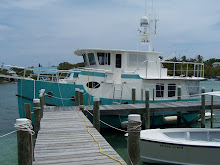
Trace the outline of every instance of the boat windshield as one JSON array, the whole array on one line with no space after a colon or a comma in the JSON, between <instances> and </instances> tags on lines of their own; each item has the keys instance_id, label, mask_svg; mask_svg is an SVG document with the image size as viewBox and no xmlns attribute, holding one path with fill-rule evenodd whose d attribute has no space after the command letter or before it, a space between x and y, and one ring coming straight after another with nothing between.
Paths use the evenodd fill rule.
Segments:
<instances>
[{"instance_id":1,"label":"boat windshield","mask_svg":"<svg viewBox=\"0 0 220 165\"><path fill-rule=\"evenodd\" d=\"M96 63L94 53L88 53L89 64L92 65L96 65Z\"/></svg>"},{"instance_id":2,"label":"boat windshield","mask_svg":"<svg viewBox=\"0 0 220 165\"><path fill-rule=\"evenodd\" d=\"M110 65L110 53L104 53L98 52L100 53L97 53L99 65Z\"/></svg>"}]
</instances>

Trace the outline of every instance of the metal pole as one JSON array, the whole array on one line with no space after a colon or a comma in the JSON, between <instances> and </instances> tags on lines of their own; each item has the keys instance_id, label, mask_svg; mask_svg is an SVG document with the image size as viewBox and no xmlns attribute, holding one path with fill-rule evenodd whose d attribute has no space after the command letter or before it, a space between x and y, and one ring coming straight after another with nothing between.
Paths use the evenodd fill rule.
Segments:
<instances>
[{"instance_id":1,"label":"metal pole","mask_svg":"<svg viewBox=\"0 0 220 165\"><path fill-rule=\"evenodd\" d=\"M205 95L202 95L201 98L202 109L201 110L201 128L205 128ZM201 93L205 93L205 89L204 86L201 90Z\"/></svg>"},{"instance_id":2,"label":"metal pole","mask_svg":"<svg viewBox=\"0 0 220 165\"><path fill-rule=\"evenodd\" d=\"M211 128L213 128L213 96L211 96ZM213 88L211 91L213 92Z\"/></svg>"},{"instance_id":3,"label":"metal pole","mask_svg":"<svg viewBox=\"0 0 220 165\"><path fill-rule=\"evenodd\" d=\"M181 118L180 115L181 117L181 112L177 112L177 125L180 126L181 124ZM178 99L177 97L178 101L181 101L181 92L182 94L181 90L181 86L178 86L178 97L177 95Z\"/></svg>"}]
</instances>

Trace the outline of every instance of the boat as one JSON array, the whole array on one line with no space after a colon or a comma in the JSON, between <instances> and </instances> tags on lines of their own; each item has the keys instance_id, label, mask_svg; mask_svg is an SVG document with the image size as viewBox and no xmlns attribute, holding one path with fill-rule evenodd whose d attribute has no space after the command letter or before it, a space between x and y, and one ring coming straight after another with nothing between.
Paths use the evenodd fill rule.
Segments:
<instances>
[{"instance_id":1,"label":"boat","mask_svg":"<svg viewBox=\"0 0 220 165\"><path fill-rule=\"evenodd\" d=\"M62 71L54 69L51 71L45 72L49 74L46 76L43 68L26 68L24 71L24 78L18 80L17 87L18 104L20 117L24 117L25 112L24 107L24 103L29 103L33 105L32 100L39 97L39 90L45 89L47 105L66 106L75 106L75 90L78 88L84 92L84 105L89 105L93 104L93 97L100 97L100 105L121 104L127 104L132 103L132 89L135 88L136 94L136 103L144 103L145 98L144 91L149 88L150 102L172 102L177 101L177 88L180 86L182 90L181 95L183 101L198 101L201 97L197 95L200 91L200 81L204 79L204 63L182 62L174 62L163 60L159 58L160 52L154 51L152 44L152 36L157 34L156 28L158 20L153 18L150 16L143 16L140 20L140 31L139 29L140 44L144 44L148 49L147 51L143 50L131 50L109 49L96 49L92 48L75 50L74 54L78 56L82 56L84 61L85 67L72 69L67 71ZM34 70L37 78L37 80L33 79L25 79L25 70ZM197 116L197 114L187 114L190 117L186 120L190 120ZM163 118L161 117L158 121L158 125L163 124ZM59 76L65 72L68 72L64 78ZM168 113L162 115L169 115Z\"/></svg>"},{"instance_id":2,"label":"boat","mask_svg":"<svg viewBox=\"0 0 220 165\"><path fill-rule=\"evenodd\" d=\"M178 164L189 164L193 165L204 164L215 165L219 164L220 160L219 154L220 148L220 129L198 128L170 128L168 129L156 129L142 130L140 134L140 156L143 162L150 163L155 163Z\"/></svg>"}]
</instances>

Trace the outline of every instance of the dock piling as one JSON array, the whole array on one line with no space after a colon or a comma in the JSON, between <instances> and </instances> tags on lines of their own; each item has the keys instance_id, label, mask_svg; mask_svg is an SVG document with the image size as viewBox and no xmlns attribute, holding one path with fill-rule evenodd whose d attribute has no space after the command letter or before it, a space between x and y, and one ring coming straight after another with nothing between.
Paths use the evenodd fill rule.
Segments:
<instances>
[{"instance_id":1,"label":"dock piling","mask_svg":"<svg viewBox=\"0 0 220 165\"><path fill-rule=\"evenodd\" d=\"M33 99L33 103L34 117L34 126L35 138L36 140L38 132L40 129L40 99Z\"/></svg>"},{"instance_id":2,"label":"dock piling","mask_svg":"<svg viewBox=\"0 0 220 165\"><path fill-rule=\"evenodd\" d=\"M135 104L136 102L136 88L134 86L132 89L132 104Z\"/></svg>"},{"instance_id":3,"label":"dock piling","mask_svg":"<svg viewBox=\"0 0 220 165\"><path fill-rule=\"evenodd\" d=\"M31 151L32 153L31 144L31 143L29 139L30 135L28 131L24 131L23 128L24 130L23 126L27 124L28 119L24 118L19 118L21 119L16 119L16 127L18 131L17 132L17 138L18 154L18 165L32 165L32 156ZM22 131L21 129L22 127Z\"/></svg>"},{"instance_id":4,"label":"dock piling","mask_svg":"<svg viewBox=\"0 0 220 165\"><path fill-rule=\"evenodd\" d=\"M201 128L205 128L205 95L201 95L201 105L202 103L201 107L202 105L201 114ZM201 90L201 93L205 93L205 89L204 86Z\"/></svg>"},{"instance_id":5,"label":"dock piling","mask_svg":"<svg viewBox=\"0 0 220 165\"><path fill-rule=\"evenodd\" d=\"M40 120L43 116L43 114L45 102L45 89L41 89L40 92L39 96L40 100L40 108L41 106L40 113Z\"/></svg>"},{"instance_id":6,"label":"dock piling","mask_svg":"<svg viewBox=\"0 0 220 165\"><path fill-rule=\"evenodd\" d=\"M140 139L141 123L141 119L140 115L136 114L132 114L128 116L128 149L129 165L140 165Z\"/></svg>"},{"instance_id":7,"label":"dock piling","mask_svg":"<svg viewBox=\"0 0 220 165\"><path fill-rule=\"evenodd\" d=\"M100 111L99 107L100 103L100 98L96 97L94 97L93 100L93 105L94 103L93 109L94 107L93 112L93 123L94 127L98 130L99 133L100 131Z\"/></svg>"},{"instance_id":8,"label":"dock piling","mask_svg":"<svg viewBox=\"0 0 220 165\"><path fill-rule=\"evenodd\" d=\"M31 111L30 104L28 103L23 104L25 105L25 115L27 119L31 120ZM33 144L32 135L31 134L27 135L29 136L30 150L30 155L29 155L31 158L33 162Z\"/></svg>"},{"instance_id":9,"label":"dock piling","mask_svg":"<svg viewBox=\"0 0 220 165\"><path fill-rule=\"evenodd\" d=\"M83 105L84 104L84 100L83 96L84 90L80 90L79 93L80 100L79 98L80 104L78 105Z\"/></svg>"},{"instance_id":10,"label":"dock piling","mask_svg":"<svg viewBox=\"0 0 220 165\"><path fill-rule=\"evenodd\" d=\"M79 96L79 88L76 88L75 91L75 106L79 106L79 101L80 103Z\"/></svg>"},{"instance_id":11,"label":"dock piling","mask_svg":"<svg viewBox=\"0 0 220 165\"><path fill-rule=\"evenodd\" d=\"M146 89L145 94L145 107L146 111L145 124L145 129L149 129L150 127L150 115L149 100L149 89Z\"/></svg>"}]
</instances>

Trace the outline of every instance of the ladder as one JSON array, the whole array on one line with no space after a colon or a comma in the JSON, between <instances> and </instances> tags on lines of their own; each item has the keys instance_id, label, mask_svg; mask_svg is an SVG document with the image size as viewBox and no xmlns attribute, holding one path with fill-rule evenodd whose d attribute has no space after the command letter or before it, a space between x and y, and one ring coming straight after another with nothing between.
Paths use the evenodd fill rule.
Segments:
<instances>
[{"instance_id":1,"label":"ladder","mask_svg":"<svg viewBox=\"0 0 220 165\"><path fill-rule=\"evenodd\" d=\"M113 100L112 104L121 104L123 89L123 84L114 84L113 87Z\"/></svg>"}]
</instances>

